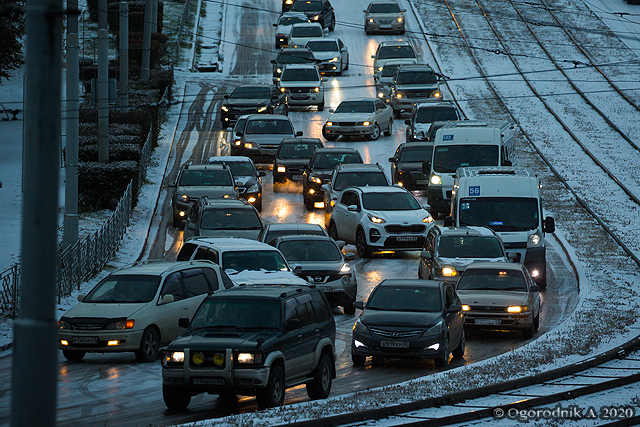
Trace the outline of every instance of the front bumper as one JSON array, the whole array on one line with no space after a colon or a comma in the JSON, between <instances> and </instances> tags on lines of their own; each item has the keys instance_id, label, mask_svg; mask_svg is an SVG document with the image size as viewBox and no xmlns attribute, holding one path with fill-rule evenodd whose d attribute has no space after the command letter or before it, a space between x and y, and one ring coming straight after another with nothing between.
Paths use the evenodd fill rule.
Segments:
<instances>
[{"instance_id":1,"label":"front bumper","mask_svg":"<svg viewBox=\"0 0 640 427\"><path fill-rule=\"evenodd\" d=\"M425 223L422 231L412 231L391 232L387 231L385 227L398 227L398 225L390 224L373 225L364 228L368 245L374 250L421 250L425 246L426 235L430 229L430 225Z\"/></svg>"},{"instance_id":2,"label":"front bumper","mask_svg":"<svg viewBox=\"0 0 640 427\"><path fill-rule=\"evenodd\" d=\"M295 94L291 94L287 93L286 97L286 101L288 105L293 106L308 106L315 105L319 104L323 102L323 94L319 93L311 92L312 93Z\"/></svg>"},{"instance_id":3,"label":"front bumper","mask_svg":"<svg viewBox=\"0 0 640 427\"><path fill-rule=\"evenodd\" d=\"M375 356L391 358L414 358L435 359L443 356L442 347L443 337L440 335L422 337L417 340L409 340L409 347L405 348L393 348L380 346L382 341L404 341L401 339L397 340L393 339L379 339L354 332L351 345L353 355L360 356ZM437 350L434 349L437 344Z\"/></svg>"},{"instance_id":4,"label":"front bumper","mask_svg":"<svg viewBox=\"0 0 640 427\"><path fill-rule=\"evenodd\" d=\"M339 136L363 136L372 135L374 132L374 127L373 123L368 126L357 126L355 125L351 126L335 125L329 126L323 125L323 131L327 134L331 134Z\"/></svg>"},{"instance_id":5,"label":"front bumper","mask_svg":"<svg viewBox=\"0 0 640 427\"><path fill-rule=\"evenodd\" d=\"M257 191L259 192L244 192L240 193L240 197L241 197L256 207L261 205L262 199L262 191Z\"/></svg>"},{"instance_id":6,"label":"front bumper","mask_svg":"<svg viewBox=\"0 0 640 427\"><path fill-rule=\"evenodd\" d=\"M325 281L324 279L317 281L313 280L313 275L305 275L304 278L323 292L332 306L340 306L355 301L357 292L357 281L354 273L350 275L339 275L335 277L332 277ZM344 285L342 282L342 276L350 277L349 285Z\"/></svg>"},{"instance_id":7,"label":"front bumper","mask_svg":"<svg viewBox=\"0 0 640 427\"><path fill-rule=\"evenodd\" d=\"M409 172L397 173L394 178L395 183L399 183L405 188L410 191L417 190L427 190L429 185L429 181L428 176L416 171L417 172Z\"/></svg>"},{"instance_id":8,"label":"front bumper","mask_svg":"<svg viewBox=\"0 0 640 427\"><path fill-rule=\"evenodd\" d=\"M389 20L391 19L383 20L374 20L374 22L370 22L366 18L364 26L366 32L395 33L405 32L405 24L404 19L402 22L398 22L397 19Z\"/></svg>"},{"instance_id":9,"label":"front bumper","mask_svg":"<svg viewBox=\"0 0 640 427\"><path fill-rule=\"evenodd\" d=\"M139 350L143 331L83 331L59 330L58 335L58 348L63 350L93 352L111 352L134 351ZM74 339L83 339L87 343L74 343ZM97 339L97 343L90 343L87 341ZM69 343L64 346L63 341ZM112 345L107 344L112 341Z\"/></svg>"},{"instance_id":10,"label":"front bumper","mask_svg":"<svg viewBox=\"0 0 640 427\"><path fill-rule=\"evenodd\" d=\"M530 329L533 323L533 312L529 312L520 314L496 313L494 307L487 307L494 312L487 313L486 308L483 312L484 307L478 307L472 306L470 311L464 311L465 317L464 324L465 328L476 329L511 330L517 330Z\"/></svg>"},{"instance_id":11,"label":"front bumper","mask_svg":"<svg viewBox=\"0 0 640 427\"><path fill-rule=\"evenodd\" d=\"M272 148L262 148L258 146L254 146L253 148L248 148L244 145L242 148L242 155L251 158L255 162L267 162L272 163L275 158L277 151L278 147Z\"/></svg>"}]
</instances>

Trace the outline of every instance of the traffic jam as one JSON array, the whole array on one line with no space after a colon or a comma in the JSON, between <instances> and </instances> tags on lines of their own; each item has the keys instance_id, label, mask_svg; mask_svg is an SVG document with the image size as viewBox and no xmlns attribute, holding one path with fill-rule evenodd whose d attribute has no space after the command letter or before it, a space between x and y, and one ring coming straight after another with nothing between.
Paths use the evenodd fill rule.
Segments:
<instances>
[{"instance_id":1,"label":"traffic jam","mask_svg":"<svg viewBox=\"0 0 640 427\"><path fill-rule=\"evenodd\" d=\"M345 41L331 35L341 22L329 0L282 0L282 13L273 24L272 81L237 85L223 97L218 115L222 128L227 130L228 152L201 163L185 162L168 190L171 195L171 223L185 238L174 261L142 261L110 273L59 320L59 346L68 362L79 362L88 353L133 352L138 362L162 362L162 393L167 409L185 410L195 395L207 393L223 397L254 396L260 409L283 405L286 390L303 384L310 401L329 397L336 374L336 318L355 315L348 347L354 367L385 359L431 359L439 369L465 355L466 331L515 331L530 340L540 328L541 295L548 285L545 234L555 232L554 218L544 215L540 182L534 172L518 165L513 123L493 118L466 120L456 104L446 99L445 78L422 60L410 42L405 40L405 11L395 0L373 0L363 11L363 38L375 34L396 34L400 39L380 41L372 57L374 97L364 91L329 108L329 78L337 80L353 66ZM362 299L354 262L397 252L417 253L410 279L383 279ZM305 211L319 214L322 224L265 221L263 209L272 197L293 187L301 193ZM388 154L389 172L347 141L374 144L382 137L394 137L399 123L405 125L404 141ZM327 104L329 116L317 125L322 138L308 136L295 128L289 111L322 112ZM274 193L263 191L268 184Z\"/></svg>"}]
</instances>

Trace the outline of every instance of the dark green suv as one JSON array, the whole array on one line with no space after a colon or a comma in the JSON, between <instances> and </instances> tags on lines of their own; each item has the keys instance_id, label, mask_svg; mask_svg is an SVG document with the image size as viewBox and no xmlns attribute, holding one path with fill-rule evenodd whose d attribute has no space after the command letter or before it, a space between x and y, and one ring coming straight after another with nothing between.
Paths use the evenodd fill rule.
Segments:
<instances>
[{"instance_id":1,"label":"dark green suv","mask_svg":"<svg viewBox=\"0 0 640 427\"><path fill-rule=\"evenodd\" d=\"M323 293L313 286L269 285L252 285L221 291L206 298L200 306L191 321L185 318L180 319L180 325L189 329L162 351L163 395L166 406L171 409L185 409L189 404L192 396L203 393L224 395L255 395L260 409L282 405L286 388L304 384L310 399L323 399L329 396L335 372L335 323L329 303Z\"/></svg>"}]
</instances>

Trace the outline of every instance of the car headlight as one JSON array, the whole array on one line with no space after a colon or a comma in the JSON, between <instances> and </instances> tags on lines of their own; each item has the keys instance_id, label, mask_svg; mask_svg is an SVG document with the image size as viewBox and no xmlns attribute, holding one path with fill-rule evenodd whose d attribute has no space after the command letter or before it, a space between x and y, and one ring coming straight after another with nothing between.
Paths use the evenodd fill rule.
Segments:
<instances>
[{"instance_id":1,"label":"car headlight","mask_svg":"<svg viewBox=\"0 0 640 427\"><path fill-rule=\"evenodd\" d=\"M436 335L441 333L443 329L443 323L444 322L440 321L439 322L432 326L426 329L423 335Z\"/></svg>"},{"instance_id":2,"label":"car headlight","mask_svg":"<svg viewBox=\"0 0 640 427\"><path fill-rule=\"evenodd\" d=\"M373 23L374 21L374 19L373 18L369 18L368 21L369 23Z\"/></svg>"},{"instance_id":3,"label":"car headlight","mask_svg":"<svg viewBox=\"0 0 640 427\"><path fill-rule=\"evenodd\" d=\"M286 88L282 88L281 86L280 90L283 94L284 93L286 92Z\"/></svg>"},{"instance_id":4,"label":"car headlight","mask_svg":"<svg viewBox=\"0 0 640 427\"><path fill-rule=\"evenodd\" d=\"M164 357L162 359L162 363L163 365L167 365L169 363L180 363L184 362L184 352L182 351L168 351L164 353Z\"/></svg>"},{"instance_id":5,"label":"car headlight","mask_svg":"<svg viewBox=\"0 0 640 427\"><path fill-rule=\"evenodd\" d=\"M351 277L350 275L346 275L342 277L341 282L343 286L348 286L351 282Z\"/></svg>"},{"instance_id":6,"label":"car headlight","mask_svg":"<svg viewBox=\"0 0 640 427\"><path fill-rule=\"evenodd\" d=\"M285 4L290 5L292 5L294 0L286 0L285 3Z\"/></svg>"},{"instance_id":7,"label":"car headlight","mask_svg":"<svg viewBox=\"0 0 640 427\"><path fill-rule=\"evenodd\" d=\"M311 178L310 176L310 181L311 181L315 183L320 184L322 183L322 179L314 176L312 176Z\"/></svg>"},{"instance_id":8,"label":"car headlight","mask_svg":"<svg viewBox=\"0 0 640 427\"><path fill-rule=\"evenodd\" d=\"M384 93L380 92L379 91L378 96L379 98L383 98L384 97Z\"/></svg>"},{"instance_id":9,"label":"car headlight","mask_svg":"<svg viewBox=\"0 0 640 427\"><path fill-rule=\"evenodd\" d=\"M249 187L246 191L250 193L257 192L259 191L259 187L257 183Z\"/></svg>"},{"instance_id":10,"label":"car headlight","mask_svg":"<svg viewBox=\"0 0 640 427\"><path fill-rule=\"evenodd\" d=\"M403 94L401 93L396 93L396 95L395 95L397 99L401 99L403 96Z\"/></svg>"},{"instance_id":11,"label":"car headlight","mask_svg":"<svg viewBox=\"0 0 640 427\"><path fill-rule=\"evenodd\" d=\"M440 91L434 91L431 96L431 97L436 98L440 98L442 95Z\"/></svg>"},{"instance_id":12,"label":"car headlight","mask_svg":"<svg viewBox=\"0 0 640 427\"><path fill-rule=\"evenodd\" d=\"M240 146L241 144L241 140L235 140L234 143L235 146Z\"/></svg>"},{"instance_id":13,"label":"car headlight","mask_svg":"<svg viewBox=\"0 0 640 427\"><path fill-rule=\"evenodd\" d=\"M315 93L319 93L320 89L320 87L315 87L314 90Z\"/></svg>"},{"instance_id":14,"label":"car headlight","mask_svg":"<svg viewBox=\"0 0 640 427\"><path fill-rule=\"evenodd\" d=\"M286 167L282 165L278 165L277 168L277 172L280 173L285 173L286 171Z\"/></svg>"},{"instance_id":15,"label":"car headlight","mask_svg":"<svg viewBox=\"0 0 640 427\"><path fill-rule=\"evenodd\" d=\"M245 148L250 149L254 148L254 143L250 142L245 142L244 145Z\"/></svg>"},{"instance_id":16,"label":"car headlight","mask_svg":"<svg viewBox=\"0 0 640 427\"><path fill-rule=\"evenodd\" d=\"M278 74L282 73L282 70L279 68L277 68L276 71Z\"/></svg>"},{"instance_id":17,"label":"car headlight","mask_svg":"<svg viewBox=\"0 0 640 427\"><path fill-rule=\"evenodd\" d=\"M222 111L227 112L229 111L228 107L224 106L221 107Z\"/></svg>"},{"instance_id":18,"label":"car headlight","mask_svg":"<svg viewBox=\"0 0 640 427\"><path fill-rule=\"evenodd\" d=\"M398 17L397 20L397 22L402 23L403 21L403 17Z\"/></svg>"},{"instance_id":19,"label":"car headlight","mask_svg":"<svg viewBox=\"0 0 640 427\"><path fill-rule=\"evenodd\" d=\"M236 354L236 359L237 363L242 364L262 364L262 353L258 352L240 352Z\"/></svg>"},{"instance_id":20,"label":"car headlight","mask_svg":"<svg viewBox=\"0 0 640 427\"><path fill-rule=\"evenodd\" d=\"M381 66L379 66L378 69L378 71L382 71L383 67Z\"/></svg>"},{"instance_id":21,"label":"car headlight","mask_svg":"<svg viewBox=\"0 0 640 427\"><path fill-rule=\"evenodd\" d=\"M452 266L444 266L441 271L442 275L443 276L448 277L452 277L457 276L457 270Z\"/></svg>"},{"instance_id":22,"label":"car headlight","mask_svg":"<svg viewBox=\"0 0 640 427\"><path fill-rule=\"evenodd\" d=\"M331 121L327 121L325 125L325 126L329 127L333 126L333 123Z\"/></svg>"},{"instance_id":23,"label":"car headlight","mask_svg":"<svg viewBox=\"0 0 640 427\"><path fill-rule=\"evenodd\" d=\"M442 184L441 177L438 175L433 174L431 178L431 184L438 185Z\"/></svg>"},{"instance_id":24,"label":"car headlight","mask_svg":"<svg viewBox=\"0 0 640 427\"><path fill-rule=\"evenodd\" d=\"M336 62L340 59L337 57L335 57L331 59L327 62Z\"/></svg>"},{"instance_id":25,"label":"car headlight","mask_svg":"<svg viewBox=\"0 0 640 427\"><path fill-rule=\"evenodd\" d=\"M351 271L350 267L347 264L343 264L342 268L341 266L341 271L342 273L346 273Z\"/></svg>"},{"instance_id":26,"label":"car headlight","mask_svg":"<svg viewBox=\"0 0 640 427\"><path fill-rule=\"evenodd\" d=\"M124 320L115 322L109 324L104 328L107 330L120 330L131 329L135 326L135 321L130 319L126 319L128 320Z\"/></svg>"},{"instance_id":27,"label":"car headlight","mask_svg":"<svg viewBox=\"0 0 640 427\"><path fill-rule=\"evenodd\" d=\"M257 110L259 113L263 112L267 110L267 106L264 106L262 107Z\"/></svg>"},{"instance_id":28,"label":"car headlight","mask_svg":"<svg viewBox=\"0 0 640 427\"><path fill-rule=\"evenodd\" d=\"M71 324L63 320L59 320L57 326L58 324L58 329L65 330L70 330L72 329Z\"/></svg>"},{"instance_id":29,"label":"car headlight","mask_svg":"<svg viewBox=\"0 0 640 427\"><path fill-rule=\"evenodd\" d=\"M434 220L432 216L430 215L422 219L422 222L425 223L432 223ZM402 186L400 182L397 184L400 184Z\"/></svg>"},{"instance_id":30,"label":"car headlight","mask_svg":"<svg viewBox=\"0 0 640 427\"><path fill-rule=\"evenodd\" d=\"M369 126L371 125L370 121L364 121L363 123L362 121L362 126Z\"/></svg>"},{"instance_id":31,"label":"car headlight","mask_svg":"<svg viewBox=\"0 0 640 427\"><path fill-rule=\"evenodd\" d=\"M529 234L527 245L529 247L538 246L542 243L542 238L539 232L537 232L530 235Z\"/></svg>"},{"instance_id":32,"label":"car headlight","mask_svg":"<svg viewBox=\"0 0 640 427\"><path fill-rule=\"evenodd\" d=\"M354 324L353 329L353 331L354 333L369 334L368 328L364 325L362 323L359 318Z\"/></svg>"},{"instance_id":33,"label":"car headlight","mask_svg":"<svg viewBox=\"0 0 640 427\"><path fill-rule=\"evenodd\" d=\"M312 17L312 20L317 21L319 20L320 16L321 15L316 15Z\"/></svg>"},{"instance_id":34,"label":"car headlight","mask_svg":"<svg viewBox=\"0 0 640 427\"><path fill-rule=\"evenodd\" d=\"M188 195L184 194L181 194L177 196L177 199L182 202L187 203L191 200L190 199Z\"/></svg>"},{"instance_id":35,"label":"car headlight","mask_svg":"<svg viewBox=\"0 0 640 427\"><path fill-rule=\"evenodd\" d=\"M462 305L461 307L463 311L470 311L471 309L469 305Z\"/></svg>"},{"instance_id":36,"label":"car headlight","mask_svg":"<svg viewBox=\"0 0 640 427\"><path fill-rule=\"evenodd\" d=\"M510 306L508 307L507 308L507 312L510 313L520 313L528 311L528 306Z\"/></svg>"},{"instance_id":37,"label":"car headlight","mask_svg":"<svg viewBox=\"0 0 640 427\"><path fill-rule=\"evenodd\" d=\"M367 214L370 221L377 224L386 223L386 222L384 219L374 216L370 214Z\"/></svg>"}]
</instances>

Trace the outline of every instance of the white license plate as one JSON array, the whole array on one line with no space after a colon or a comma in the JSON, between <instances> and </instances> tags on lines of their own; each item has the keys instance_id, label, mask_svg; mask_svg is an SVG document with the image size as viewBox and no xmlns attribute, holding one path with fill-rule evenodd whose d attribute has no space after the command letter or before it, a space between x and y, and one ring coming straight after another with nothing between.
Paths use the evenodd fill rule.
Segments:
<instances>
[{"instance_id":1,"label":"white license plate","mask_svg":"<svg viewBox=\"0 0 640 427\"><path fill-rule=\"evenodd\" d=\"M292 180L302 180L303 176L301 175L293 175L292 178Z\"/></svg>"},{"instance_id":2,"label":"white license plate","mask_svg":"<svg viewBox=\"0 0 640 427\"><path fill-rule=\"evenodd\" d=\"M193 380L193 384L196 385L225 385L225 383L224 379L220 378L194 378Z\"/></svg>"},{"instance_id":3,"label":"white license plate","mask_svg":"<svg viewBox=\"0 0 640 427\"><path fill-rule=\"evenodd\" d=\"M72 337L72 344L98 344L98 337Z\"/></svg>"},{"instance_id":4,"label":"white license plate","mask_svg":"<svg viewBox=\"0 0 640 427\"><path fill-rule=\"evenodd\" d=\"M380 347L395 348L409 348L409 342L407 341L381 341L380 345L382 346Z\"/></svg>"},{"instance_id":5,"label":"white license plate","mask_svg":"<svg viewBox=\"0 0 640 427\"><path fill-rule=\"evenodd\" d=\"M344 132L354 132L355 130L355 128L351 127L345 127L341 128L341 131Z\"/></svg>"},{"instance_id":6,"label":"white license plate","mask_svg":"<svg viewBox=\"0 0 640 427\"><path fill-rule=\"evenodd\" d=\"M423 185L428 184L428 180L416 180L416 184Z\"/></svg>"},{"instance_id":7,"label":"white license plate","mask_svg":"<svg viewBox=\"0 0 640 427\"><path fill-rule=\"evenodd\" d=\"M497 326L501 325L501 320L499 319L475 319L475 322L474 320L475 325L492 326Z\"/></svg>"},{"instance_id":8,"label":"white license plate","mask_svg":"<svg viewBox=\"0 0 640 427\"><path fill-rule=\"evenodd\" d=\"M403 242L416 242L417 240L417 236L398 236L397 238L396 236L396 241Z\"/></svg>"}]
</instances>

